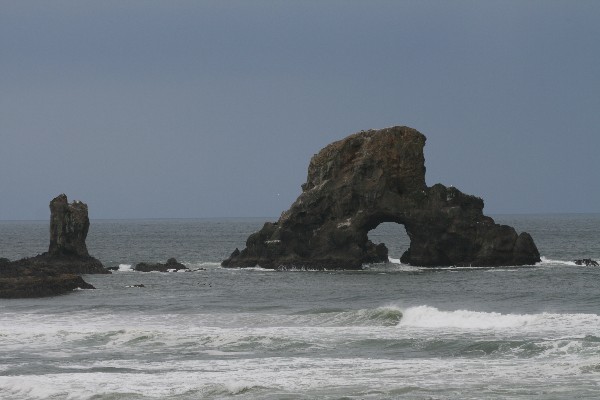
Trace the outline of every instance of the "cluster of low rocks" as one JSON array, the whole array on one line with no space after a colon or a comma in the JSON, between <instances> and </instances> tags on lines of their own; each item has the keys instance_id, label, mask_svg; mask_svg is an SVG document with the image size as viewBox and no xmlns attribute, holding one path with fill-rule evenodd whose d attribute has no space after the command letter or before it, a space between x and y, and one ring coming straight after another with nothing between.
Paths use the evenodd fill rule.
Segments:
<instances>
[{"instance_id":1,"label":"cluster of low rocks","mask_svg":"<svg viewBox=\"0 0 600 400\"><path fill-rule=\"evenodd\" d=\"M576 265L583 266L599 266L599 262L592 259L576 259L578 260L574 260L574 262Z\"/></svg>"},{"instance_id":2,"label":"cluster of low rocks","mask_svg":"<svg viewBox=\"0 0 600 400\"><path fill-rule=\"evenodd\" d=\"M169 258L166 263L157 263L141 262L135 265L132 270L140 272L173 272L184 271L186 272L193 271L183 264L179 262L174 258ZM108 270L113 271L119 271L121 270L120 266L113 266L111 267L107 267ZM203 268L195 269L196 270L204 270Z\"/></svg>"},{"instance_id":3,"label":"cluster of low rocks","mask_svg":"<svg viewBox=\"0 0 600 400\"><path fill-rule=\"evenodd\" d=\"M169 258L165 264L159 263L146 263L144 262L136 264L134 268L132 268L136 271L145 272L151 272L155 271L160 272L174 272L182 270L190 271L185 265L180 263L174 258Z\"/></svg>"}]
</instances>

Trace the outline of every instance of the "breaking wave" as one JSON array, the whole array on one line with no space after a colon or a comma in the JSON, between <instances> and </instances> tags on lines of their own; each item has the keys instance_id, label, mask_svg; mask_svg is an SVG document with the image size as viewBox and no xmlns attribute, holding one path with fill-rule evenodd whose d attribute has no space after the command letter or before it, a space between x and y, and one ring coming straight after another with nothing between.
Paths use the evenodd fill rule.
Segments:
<instances>
[{"instance_id":1,"label":"breaking wave","mask_svg":"<svg viewBox=\"0 0 600 400\"><path fill-rule=\"evenodd\" d=\"M118 269L118 271L122 272L127 271L132 271L132 265L130 264L119 264Z\"/></svg>"},{"instance_id":2,"label":"breaking wave","mask_svg":"<svg viewBox=\"0 0 600 400\"><path fill-rule=\"evenodd\" d=\"M402 318L402 311L399 307L393 306L385 306L372 309L346 310L334 310L321 309L305 311L297 314L298 315L293 321L295 325L337 326L390 326L397 325Z\"/></svg>"},{"instance_id":3,"label":"breaking wave","mask_svg":"<svg viewBox=\"0 0 600 400\"><path fill-rule=\"evenodd\" d=\"M541 261L535 265L542 266L551 266L556 265L571 266L576 266L575 262L573 261L558 260L552 259L547 258L547 257L542 256L540 257Z\"/></svg>"},{"instance_id":4,"label":"breaking wave","mask_svg":"<svg viewBox=\"0 0 600 400\"><path fill-rule=\"evenodd\" d=\"M581 332L596 332L600 330L600 316L593 314L559 314L553 313L525 314L505 314L494 312L482 312L465 310L443 311L431 306L422 305L408 308L404 311L399 327L433 328L440 329L449 328L469 330L487 330L491 329L498 330L523 329L537 331L559 331L563 330L572 332L575 328Z\"/></svg>"}]
</instances>

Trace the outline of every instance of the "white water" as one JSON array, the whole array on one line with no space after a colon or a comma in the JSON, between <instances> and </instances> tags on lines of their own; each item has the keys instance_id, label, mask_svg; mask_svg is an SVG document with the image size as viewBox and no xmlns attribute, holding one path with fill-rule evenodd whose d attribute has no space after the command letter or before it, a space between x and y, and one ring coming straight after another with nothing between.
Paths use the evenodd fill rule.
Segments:
<instances>
[{"instance_id":1,"label":"white water","mask_svg":"<svg viewBox=\"0 0 600 400\"><path fill-rule=\"evenodd\" d=\"M543 256L540 257L541 261L537 265L544 266L577 266L575 262L571 261L552 259Z\"/></svg>"},{"instance_id":2,"label":"white water","mask_svg":"<svg viewBox=\"0 0 600 400\"><path fill-rule=\"evenodd\" d=\"M600 332L600 316L592 314L505 314L464 310L441 311L434 307L422 305L403 309L393 306L347 311L318 312L302 315L235 315L181 314L146 315L95 313L28 315L3 313L0 322L4 353L26 353L50 367L46 372L33 375L14 374L8 369L0 379L0 391L5 399L89 399L106 394L110 399L116 392L125 398L136 395L152 398L195 398L246 395L250 398L288 396L305 392L315 399L333 391L363 397L372 394L414 393L415 397L440 390L452 397L452 388L477 391L484 387L505 386L507 396L526 382L529 391L541 391L549 378L556 384L571 384L575 378L585 391L600 383L596 371L600 362L600 338L586 340L586 336ZM434 353L441 343L465 354L458 357L441 356L408 358L401 361L388 357L396 351ZM485 330L492 330L505 339L513 336L517 343L506 342L490 353L484 348L495 335L481 337ZM374 354L370 357L359 356L361 347ZM387 325L383 323L401 317L399 322ZM377 349L388 347L379 357ZM336 356L348 351L348 357Z\"/></svg>"},{"instance_id":3,"label":"white water","mask_svg":"<svg viewBox=\"0 0 600 400\"><path fill-rule=\"evenodd\" d=\"M480 312L465 310L441 311L434 307L424 305L410 308L403 311L399 327L433 328L441 330L451 328L469 331L494 330L512 333L516 330L526 333L537 333L542 332L559 334L559 335L577 332L581 335L593 335L600 334L600 316L593 314L557 314L553 313L527 314L504 314L493 312Z\"/></svg>"},{"instance_id":4,"label":"white water","mask_svg":"<svg viewBox=\"0 0 600 400\"><path fill-rule=\"evenodd\" d=\"M123 272L128 271L132 271L132 265L130 264L119 264L119 268L118 271Z\"/></svg>"}]
</instances>

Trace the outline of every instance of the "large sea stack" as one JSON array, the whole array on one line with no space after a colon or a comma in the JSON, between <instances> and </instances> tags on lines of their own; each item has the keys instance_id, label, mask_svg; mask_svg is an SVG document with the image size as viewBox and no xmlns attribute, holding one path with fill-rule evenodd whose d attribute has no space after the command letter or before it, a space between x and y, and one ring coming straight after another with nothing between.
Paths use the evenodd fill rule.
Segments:
<instances>
[{"instance_id":1,"label":"large sea stack","mask_svg":"<svg viewBox=\"0 0 600 400\"><path fill-rule=\"evenodd\" d=\"M526 233L519 234L510 226L496 224L492 218L483 215L484 202L481 198L464 194L457 189L439 184L429 187L425 184L424 135L409 127L398 126L379 130L362 131L327 146L311 159L306 183L302 185L303 192L277 222L265 224L262 229L249 237L243 250L236 249L222 265L226 267L303 268L360 269L364 263L388 262L388 251L384 244L375 245L368 238L368 232L384 222L393 222L404 225L410 240L410 247L401 257L401 262L417 266L482 266L527 265L540 261L539 252L530 235Z\"/></svg>"},{"instance_id":2,"label":"large sea stack","mask_svg":"<svg viewBox=\"0 0 600 400\"><path fill-rule=\"evenodd\" d=\"M33 297L42 297L66 293L71 291L75 288L94 288L84 281L78 274L105 274L110 273L99 260L89 255L85 241L89 227L88 209L86 204L77 201L69 204L66 195L62 194L50 201L51 216L50 221L50 243L48 252L36 256L14 261L0 259L0 298Z\"/></svg>"},{"instance_id":3,"label":"large sea stack","mask_svg":"<svg viewBox=\"0 0 600 400\"><path fill-rule=\"evenodd\" d=\"M73 255L85 258L89 256L86 244L86 239L90 224L88 216L88 208L86 204L79 201L75 201L69 204L66 194L61 194L52 200L50 203L51 216L50 221L50 242L48 254L57 256L66 255Z\"/></svg>"},{"instance_id":4,"label":"large sea stack","mask_svg":"<svg viewBox=\"0 0 600 400\"><path fill-rule=\"evenodd\" d=\"M69 203L66 195L62 194L50 201L50 243L48 252L33 257L15 261L14 264L33 267L48 273L95 274L103 274L110 273L99 260L89 255L85 242L90 224L88 216L88 208L86 204L79 201Z\"/></svg>"}]
</instances>

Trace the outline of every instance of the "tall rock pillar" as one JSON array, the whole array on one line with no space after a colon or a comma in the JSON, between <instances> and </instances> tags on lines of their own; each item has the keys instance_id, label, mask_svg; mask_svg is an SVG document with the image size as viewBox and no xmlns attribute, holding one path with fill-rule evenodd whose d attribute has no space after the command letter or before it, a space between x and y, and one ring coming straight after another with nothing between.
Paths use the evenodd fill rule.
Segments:
<instances>
[{"instance_id":1,"label":"tall rock pillar","mask_svg":"<svg viewBox=\"0 0 600 400\"><path fill-rule=\"evenodd\" d=\"M50 209L51 213L50 224L50 243L48 253L51 255L74 255L82 257L90 257L85 242L90 224L88 216L88 208L86 204L79 201L75 201L69 205L66 194L62 194L54 198L50 203Z\"/></svg>"}]
</instances>

